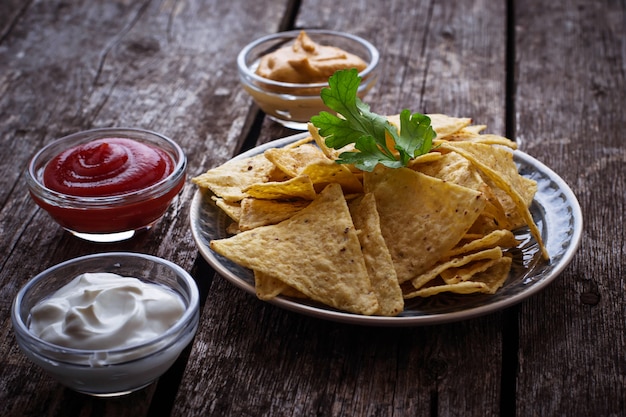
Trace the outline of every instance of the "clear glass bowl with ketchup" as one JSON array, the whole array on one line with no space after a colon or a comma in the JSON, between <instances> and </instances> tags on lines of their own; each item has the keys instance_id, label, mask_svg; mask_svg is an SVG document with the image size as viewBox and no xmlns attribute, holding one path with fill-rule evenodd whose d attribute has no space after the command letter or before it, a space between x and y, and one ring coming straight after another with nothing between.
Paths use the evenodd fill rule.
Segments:
<instances>
[{"instance_id":1,"label":"clear glass bowl with ketchup","mask_svg":"<svg viewBox=\"0 0 626 417\"><path fill-rule=\"evenodd\" d=\"M31 159L27 171L27 181L31 198L65 229L80 238L98 242L114 242L130 238L140 231L150 228L164 213L185 184L187 160L181 147L168 137L147 130L128 128L102 128L75 133L52 142L43 148Z\"/></svg>"}]
</instances>

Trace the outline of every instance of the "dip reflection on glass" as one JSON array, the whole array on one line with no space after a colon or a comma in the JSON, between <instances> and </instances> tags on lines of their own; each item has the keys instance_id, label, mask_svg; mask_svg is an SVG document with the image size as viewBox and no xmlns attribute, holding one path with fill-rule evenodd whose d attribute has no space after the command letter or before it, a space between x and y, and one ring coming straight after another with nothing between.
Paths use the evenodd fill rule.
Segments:
<instances>
[{"instance_id":1,"label":"dip reflection on glass","mask_svg":"<svg viewBox=\"0 0 626 417\"><path fill-rule=\"evenodd\" d=\"M281 48L262 57L257 68L256 73L262 77L277 81L301 84L327 82L329 77L338 70L355 68L359 71L364 70L367 66L366 62L360 57L334 46L317 44L302 30L292 45Z\"/></svg>"}]
</instances>

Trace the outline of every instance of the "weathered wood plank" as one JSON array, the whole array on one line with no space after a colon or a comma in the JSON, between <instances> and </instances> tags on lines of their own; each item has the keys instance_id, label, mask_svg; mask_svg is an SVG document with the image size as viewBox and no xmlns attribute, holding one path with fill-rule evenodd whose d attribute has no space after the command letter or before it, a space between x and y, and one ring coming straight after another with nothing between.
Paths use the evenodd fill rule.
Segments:
<instances>
[{"instance_id":1,"label":"weathered wood plank","mask_svg":"<svg viewBox=\"0 0 626 417\"><path fill-rule=\"evenodd\" d=\"M141 127L161 132L178 141L188 155L190 176L232 157L246 132L250 100L239 87L235 63L236 53L248 40L276 29L284 12L285 3L236 1L222 2L90 1L3 2L0 45L0 145L4 151L0 166L0 213L3 235L0 245L0 337L0 404L8 415L147 415L155 386L127 398L107 401L92 399L69 392L34 368L17 349L10 325L10 304L17 290L32 276L49 266L69 258L98 251L129 250L151 253L171 260L192 271L197 252L189 230L188 209L195 187L189 183L165 216L151 231L130 241L112 245L98 245L81 242L64 232L29 200L22 174L29 158L38 148L60 136L88 128L114 126Z\"/></svg>"},{"instance_id":2,"label":"weathered wood plank","mask_svg":"<svg viewBox=\"0 0 626 417\"><path fill-rule=\"evenodd\" d=\"M204 312L207 325L200 330L183 381L187 389L179 392L173 415L272 415L276 416L313 415L429 416L434 415L498 415L499 405L502 320L499 314L462 323L414 329L372 329L325 322L282 311L254 299L219 278L213 284ZM406 107L415 110L474 116L478 121L490 124L491 131L502 133L505 116L505 12L502 4L478 1L465 8L456 7L450 2L419 4L403 9L399 2L365 2L303 1L295 24L297 28L323 28L347 31L367 38L381 49L380 81L366 101L379 113L395 113ZM274 139L286 131L270 121L264 121L260 142Z\"/></svg>"},{"instance_id":3,"label":"weathered wood plank","mask_svg":"<svg viewBox=\"0 0 626 417\"><path fill-rule=\"evenodd\" d=\"M584 219L584 232L580 250L571 264L552 286L523 305L520 320L519 374L517 392L518 416L553 415L586 415L619 416L626 410L626 363L624 359L625 325L624 279L626 244L625 216L626 208L626 150L623 137L624 114L623 105L626 100L626 51L624 42L626 8L623 2L602 1L598 2L566 1L557 3L527 2L516 7L517 92L516 97L517 121L516 132L526 150L551 167L570 185L580 201Z\"/></svg>"}]
</instances>

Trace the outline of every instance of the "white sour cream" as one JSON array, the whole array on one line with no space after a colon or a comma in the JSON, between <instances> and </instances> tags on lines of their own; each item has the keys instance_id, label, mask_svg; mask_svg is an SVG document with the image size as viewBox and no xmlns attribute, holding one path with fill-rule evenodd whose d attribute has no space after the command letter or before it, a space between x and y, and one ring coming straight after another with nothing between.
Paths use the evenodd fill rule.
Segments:
<instances>
[{"instance_id":1,"label":"white sour cream","mask_svg":"<svg viewBox=\"0 0 626 417\"><path fill-rule=\"evenodd\" d=\"M169 290L156 284L146 283L136 278L126 277L111 273L86 273L78 276L51 296L43 300L31 309L29 328L35 335L46 341L60 346L78 349L98 350L115 349L136 345L159 336L176 323L185 311L185 306L180 296Z\"/></svg>"}]
</instances>

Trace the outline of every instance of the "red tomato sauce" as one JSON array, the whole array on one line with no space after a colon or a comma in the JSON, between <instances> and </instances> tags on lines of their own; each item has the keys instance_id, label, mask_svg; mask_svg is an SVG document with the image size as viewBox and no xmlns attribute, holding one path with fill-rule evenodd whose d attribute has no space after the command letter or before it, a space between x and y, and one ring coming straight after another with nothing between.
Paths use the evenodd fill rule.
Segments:
<instances>
[{"instance_id":1,"label":"red tomato sauce","mask_svg":"<svg viewBox=\"0 0 626 417\"><path fill-rule=\"evenodd\" d=\"M100 139L65 150L51 160L45 168L43 175L43 182L46 187L58 192L70 195L90 197L109 196L123 194L143 189L160 181L168 176L174 170L174 162L168 153L160 149L131 139L121 138Z\"/></svg>"},{"instance_id":2,"label":"red tomato sauce","mask_svg":"<svg viewBox=\"0 0 626 417\"><path fill-rule=\"evenodd\" d=\"M44 168L42 182L49 189L79 198L116 197L146 188L168 177L176 168L175 160L169 153L154 146L126 138L107 138L100 139L65 150L51 160ZM181 175L175 184L167 185L161 190L156 190L147 198L134 197L123 203L116 202L110 204L76 207L52 204L31 193L33 199L51 215L62 226L75 232L104 234L149 228L167 209L170 202L184 186L185 176Z\"/></svg>"}]
</instances>

